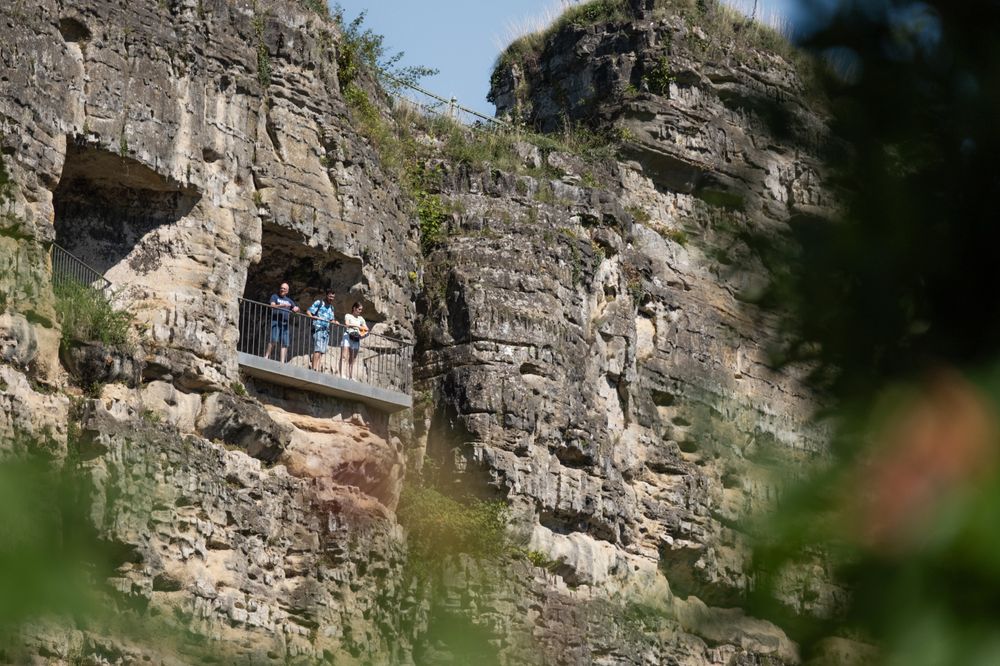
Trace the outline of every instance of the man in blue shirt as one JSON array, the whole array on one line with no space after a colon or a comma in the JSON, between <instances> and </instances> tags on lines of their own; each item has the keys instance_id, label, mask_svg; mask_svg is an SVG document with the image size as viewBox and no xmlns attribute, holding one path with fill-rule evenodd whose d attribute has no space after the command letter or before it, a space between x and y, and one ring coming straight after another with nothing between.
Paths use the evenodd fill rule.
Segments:
<instances>
[{"instance_id":1,"label":"man in blue shirt","mask_svg":"<svg viewBox=\"0 0 1000 666\"><path fill-rule=\"evenodd\" d=\"M264 356L269 359L275 343L280 343L280 359L282 363L286 362L287 351L289 343L289 325L290 313L296 313L301 310L288 295L289 287L288 283L282 283L277 294L272 294L269 301L269 305L273 310L271 318L271 336Z\"/></svg>"},{"instance_id":2,"label":"man in blue shirt","mask_svg":"<svg viewBox=\"0 0 1000 666\"><path fill-rule=\"evenodd\" d=\"M335 318L334 302L335 298L335 293L333 289L326 289L325 300L316 300L307 310L308 316L313 319L312 325L314 346L312 358L312 370L320 372L320 360L327 351L331 330L331 323L339 325Z\"/></svg>"}]
</instances>

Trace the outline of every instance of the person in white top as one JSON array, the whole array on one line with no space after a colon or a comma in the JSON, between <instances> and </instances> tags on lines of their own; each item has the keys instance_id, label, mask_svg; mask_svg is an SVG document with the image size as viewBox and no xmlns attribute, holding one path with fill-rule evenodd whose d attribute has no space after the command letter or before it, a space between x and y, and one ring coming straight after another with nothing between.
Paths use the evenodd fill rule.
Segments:
<instances>
[{"instance_id":1,"label":"person in white top","mask_svg":"<svg viewBox=\"0 0 1000 666\"><path fill-rule=\"evenodd\" d=\"M346 358L348 369L348 378L353 378L353 369L359 352L361 339L368 335L368 327L362 315L363 306L358 302L354 302L350 312L345 315L344 322L346 329L343 335L341 344L342 350L340 362L339 375L344 376L343 368Z\"/></svg>"}]
</instances>

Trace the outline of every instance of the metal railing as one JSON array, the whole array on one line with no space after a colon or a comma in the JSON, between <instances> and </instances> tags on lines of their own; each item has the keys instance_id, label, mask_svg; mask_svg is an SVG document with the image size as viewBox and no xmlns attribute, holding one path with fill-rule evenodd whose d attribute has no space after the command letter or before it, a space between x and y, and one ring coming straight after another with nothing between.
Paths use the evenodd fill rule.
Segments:
<instances>
[{"instance_id":1,"label":"metal railing","mask_svg":"<svg viewBox=\"0 0 1000 666\"><path fill-rule=\"evenodd\" d=\"M460 104L455 97L445 98L412 83L397 78L384 71L380 73L386 91L394 98L394 104L402 104L426 115L450 118L464 125L475 127L484 127L488 129L506 131L515 129L512 125L496 118L486 115Z\"/></svg>"},{"instance_id":2,"label":"metal railing","mask_svg":"<svg viewBox=\"0 0 1000 666\"><path fill-rule=\"evenodd\" d=\"M282 361L290 365L348 378L374 386L409 394L411 388L412 344L383 335L369 333L358 341L352 369L350 349L343 347L348 330L343 324L328 323L327 349L319 354L318 364L314 358L317 348L316 330L323 328L321 322L306 315L277 309L267 304L240 298L239 303L240 315L239 319L240 333L238 348L240 352ZM287 343L282 357L283 342Z\"/></svg>"},{"instance_id":3,"label":"metal railing","mask_svg":"<svg viewBox=\"0 0 1000 666\"><path fill-rule=\"evenodd\" d=\"M321 322L303 314L279 310L266 304L240 298L239 336L238 351L284 361L291 365L349 378L378 387L410 394L412 378L412 343L379 334L368 333L356 343L356 352L352 354L350 339L345 353L344 343L349 329L340 323L327 324L327 349L316 358L317 330L324 328ZM93 289L107 296L111 295L112 283L99 272L57 244L51 243L52 285L79 284Z\"/></svg>"},{"instance_id":4,"label":"metal railing","mask_svg":"<svg viewBox=\"0 0 1000 666\"><path fill-rule=\"evenodd\" d=\"M52 243L50 250L50 255L52 266L52 277L53 285L57 287L64 284L71 282L90 287L106 296L110 294L112 284L98 271L70 253L59 245Z\"/></svg>"}]
</instances>

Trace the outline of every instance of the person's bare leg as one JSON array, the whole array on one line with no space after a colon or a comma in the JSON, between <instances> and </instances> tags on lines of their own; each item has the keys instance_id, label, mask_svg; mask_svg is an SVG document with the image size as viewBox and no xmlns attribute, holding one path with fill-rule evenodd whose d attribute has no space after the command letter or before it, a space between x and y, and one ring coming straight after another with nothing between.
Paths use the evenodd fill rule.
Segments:
<instances>
[{"instance_id":1,"label":"person's bare leg","mask_svg":"<svg viewBox=\"0 0 1000 666\"><path fill-rule=\"evenodd\" d=\"M281 347L280 354L280 359L282 363L286 363L287 352L288 348L286 347Z\"/></svg>"},{"instance_id":2,"label":"person's bare leg","mask_svg":"<svg viewBox=\"0 0 1000 666\"><path fill-rule=\"evenodd\" d=\"M272 351L273 351L274 343L270 341L267 345L266 350L264 356L265 358L270 359Z\"/></svg>"},{"instance_id":3,"label":"person's bare leg","mask_svg":"<svg viewBox=\"0 0 1000 666\"><path fill-rule=\"evenodd\" d=\"M351 348L349 355L349 378L353 380L353 369L355 365L358 353L358 352Z\"/></svg>"},{"instance_id":4,"label":"person's bare leg","mask_svg":"<svg viewBox=\"0 0 1000 666\"><path fill-rule=\"evenodd\" d=\"M349 352L348 348L342 346L341 351L340 361L338 367L338 374L342 377L344 376L343 369L344 362L346 357L348 356Z\"/></svg>"},{"instance_id":5,"label":"person's bare leg","mask_svg":"<svg viewBox=\"0 0 1000 666\"><path fill-rule=\"evenodd\" d=\"M319 369L320 364L321 354L320 352L314 352L312 360L312 369L318 372L320 368Z\"/></svg>"}]
</instances>

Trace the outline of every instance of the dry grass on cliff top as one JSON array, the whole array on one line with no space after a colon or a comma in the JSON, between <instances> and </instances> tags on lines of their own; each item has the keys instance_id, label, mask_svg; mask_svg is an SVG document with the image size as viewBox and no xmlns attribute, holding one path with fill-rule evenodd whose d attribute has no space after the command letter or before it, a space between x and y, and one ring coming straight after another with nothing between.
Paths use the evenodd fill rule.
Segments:
<instances>
[{"instance_id":1,"label":"dry grass on cliff top","mask_svg":"<svg viewBox=\"0 0 1000 666\"><path fill-rule=\"evenodd\" d=\"M788 24L776 13L768 16L749 18L754 6L748 6L746 0L740 0L735 7L717 0L657 0L654 12L654 20L678 15L692 27L698 27L706 33L710 47L706 55L726 57L740 62L752 59L756 50L771 52L794 61L797 53L787 37ZM568 5L562 13L554 16L549 12L542 15L538 21L528 21L508 26L508 46L499 55L495 68L508 64L535 61L540 57L546 43L556 34L569 26L583 27L606 23L622 23L632 20L627 0L591 0L578 4Z\"/></svg>"},{"instance_id":2,"label":"dry grass on cliff top","mask_svg":"<svg viewBox=\"0 0 1000 666\"><path fill-rule=\"evenodd\" d=\"M509 131L485 127L467 126L452 118L426 113L410 104L393 103L388 115L384 114L364 89L352 84L345 91L345 97L358 130L370 141L378 153L384 166L401 178L401 182L410 195L414 195L416 185L411 177L426 161L440 156L452 163L481 167L488 165L503 172L541 177L556 177L561 176L546 165L539 167L528 166L519 151L518 144L529 144L538 148L542 153L561 152L572 154L591 162L613 159L616 145L624 138L612 132L595 132L584 127L568 124L560 133L544 135L517 128Z\"/></svg>"}]
</instances>

